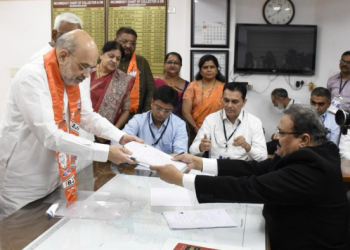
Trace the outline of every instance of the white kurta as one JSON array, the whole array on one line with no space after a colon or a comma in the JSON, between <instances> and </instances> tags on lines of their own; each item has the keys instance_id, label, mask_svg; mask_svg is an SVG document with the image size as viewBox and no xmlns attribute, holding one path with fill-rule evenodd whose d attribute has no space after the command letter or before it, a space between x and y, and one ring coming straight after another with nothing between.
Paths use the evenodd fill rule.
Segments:
<instances>
[{"instance_id":1,"label":"white kurta","mask_svg":"<svg viewBox=\"0 0 350 250\"><path fill-rule=\"evenodd\" d=\"M29 63L36 60L40 57L42 57L54 48L48 43L47 42L46 46L39 51L34 54L29 60L28 63ZM92 160L87 160L83 158L79 158L77 161L77 172L81 171L83 169L88 166L92 164ZM90 98L90 84L91 78L89 77L84 80L84 81L80 83L80 85L84 90L88 98ZM88 139L92 141L94 141L94 136L83 129L80 129L79 134L80 137Z\"/></svg>"},{"instance_id":2,"label":"white kurta","mask_svg":"<svg viewBox=\"0 0 350 250\"><path fill-rule=\"evenodd\" d=\"M48 85L46 72L44 68L43 58L40 57L22 67L16 75L11 86L6 103L6 110L0 126L0 218L13 212L33 201L43 197L59 186L60 182L58 167L55 152L59 151L81 157L87 160L107 161L108 157L109 146L95 143L87 139L75 136L58 129L55 123L50 91ZM125 133L119 130L107 120L94 112L91 106L91 101L80 87L82 108L81 113L81 127L87 131L101 137L118 142ZM67 98L65 94L65 107L67 107Z\"/></svg>"}]
</instances>

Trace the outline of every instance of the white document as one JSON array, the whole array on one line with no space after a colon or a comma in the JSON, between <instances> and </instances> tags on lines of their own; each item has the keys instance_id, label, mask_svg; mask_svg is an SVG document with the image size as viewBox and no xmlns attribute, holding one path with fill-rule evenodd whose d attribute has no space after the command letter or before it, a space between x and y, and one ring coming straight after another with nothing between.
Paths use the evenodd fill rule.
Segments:
<instances>
[{"instance_id":1,"label":"white document","mask_svg":"<svg viewBox=\"0 0 350 250\"><path fill-rule=\"evenodd\" d=\"M150 192L151 202L151 206L191 206L191 202L188 193L187 189L183 188L151 188Z\"/></svg>"},{"instance_id":2,"label":"white document","mask_svg":"<svg viewBox=\"0 0 350 250\"><path fill-rule=\"evenodd\" d=\"M162 250L174 250L177 245L180 244L184 244L193 246L202 247L218 250L251 250L251 248L247 248L243 247L226 245L213 243L202 242L186 240L170 238L168 238L161 249ZM188 248L191 249L195 249L193 248Z\"/></svg>"},{"instance_id":3,"label":"white document","mask_svg":"<svg viewBox=\"0 0 350 250\"><path fill-rule=\"evenodd\" d=\"M183 163L184 162L173 161L171 160L173 157L149 145L140 143L133 141L124 145L125 148L129 149L132 153L131 157L130 158L134 160L139 164L147 167L151 166L171 164L175 166L178 169L183 172L187 169L187 164Z\"/></svg>"},{"instance_id":4,"label":"white document","mask_svg":"<svg viewBox=\"0 0 350 250\"><path fill-rule=\"evenodd\" d=\"M169 225L170 229L183 229L206 228L231 227L237 227L237 225L227 213L224 209L213 209L209 210L199 210L177 211L170 211L162 212Z\"/></svg>"}]
</instances>

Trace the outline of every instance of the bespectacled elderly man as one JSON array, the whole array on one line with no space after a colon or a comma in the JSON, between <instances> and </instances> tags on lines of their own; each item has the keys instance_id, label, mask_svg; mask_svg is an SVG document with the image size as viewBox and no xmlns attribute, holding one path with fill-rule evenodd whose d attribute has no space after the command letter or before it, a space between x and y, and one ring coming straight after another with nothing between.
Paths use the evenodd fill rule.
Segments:
<instances>
[{"instance_id":1,"label":"bespectacled elderly man","mask_svg":"<svg viewBox=\"0 0 350 250\"><path fill-rule=\"evenodd\" d=\"M237 160L222 160L204 159L190 155L180 155L174 159L184 161L191 168L216 175L215 177L199 175L195 176L182 173L172 165L158 166L152 166L151 170L156 170L160 178L167 182L184 187L195 192L199 203L231 202L248 203L264 203L263 214L265 218L271 244L271 249L293 250L298 249L333 249L343 250L348 249L348 240L349 206L343 185L339 151L335 144L327 140L327 132L313 107L295 104L286 110L277 127L278 147L275 157L261 162L249 162Z\"/></svg>"},{"instance_id":2,"label":"bespectacled elderly man","mask_svg":"<svg viewBox=\"0 0 350 250\"><path fill-rule=\"evenodd\" d=\"M128 135L118 129L108 121L92 110L91 100L85 94L80 85L85 78L89 77L90 69L96 65L98 54L96 43L84 30L74 30L63 35L56 41L56 47L37 60L27 64L19 70L14 79L9 92L5 113L0 126L0 219L14 212L29 203L48 195L62 183L68 203L77 199L76 170L79 158L90 160L105 162L109 160L116 163L126 162L133 163L125 154L131 152L120 146L112 146L95 143L89 140L79 137L80 127L100 137L111 140L118 141L122 144L135 140L140 142L144 142L135 136Z\"/></svg>"}]
</instances>

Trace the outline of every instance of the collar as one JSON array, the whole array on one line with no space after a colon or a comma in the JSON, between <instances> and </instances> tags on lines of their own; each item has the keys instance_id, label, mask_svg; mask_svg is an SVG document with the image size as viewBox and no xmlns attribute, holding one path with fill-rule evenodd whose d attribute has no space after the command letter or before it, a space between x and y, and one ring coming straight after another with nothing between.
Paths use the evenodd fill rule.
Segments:
<instances>
[{"instance_id":1,"label":"collar","mask_svg":"<svg viewBox=\"0 0 350 250\"><path fill-rule=\"evenodd\" d=\"M147 112L147 116L149 117L149 123L150 125L154 125L156 127L153 121L152 112L151 110ZM165 120L164 121L161 126L161 127L165 127L167 123L168 119L170 119L170 118L172 114L170 114L170 116Z\"/></svg>"},{"instance_id":2,"label":"collar","mask_svg":"<svg viewBox=\"0 0 350 250\"><path fill-rule=\"evenodd\" d=\"M236 123L237 121L241 121L242 122L244 115L244 111L242 108L241 111L235 122ZM226 120L231 123L229 119L227 118L226 113L224 109L222 109L222 120L224 121Z\"/></svg>"}]
</instances>

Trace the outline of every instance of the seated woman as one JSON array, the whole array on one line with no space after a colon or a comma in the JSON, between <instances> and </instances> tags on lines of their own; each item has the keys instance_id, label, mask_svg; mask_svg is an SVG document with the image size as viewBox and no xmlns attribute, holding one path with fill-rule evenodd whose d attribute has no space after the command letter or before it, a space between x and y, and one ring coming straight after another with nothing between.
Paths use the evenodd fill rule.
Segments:
<instances>
[{"instance_id":1,"label":"seated woman","mask_svg":"<svg viewBox=\"0 0 350 250\"><path fill-rule=\"evenodd\" d=\"M134 82L134 78L118 69L117 69L121 59L124 55L123 47L115 41L107 41L103 47L100 56L100 63L96 66L96 71L91 73L91 83L90 87L92 104L94 111L99 113L99 114L107 119L118 128L122 128L128 119L130 106L130 90Z\"/></svg>"},{"instance_id":2,"label":"seated woman","mask_svg":"<svg viewBox=\"0 0 350 250\"><path fill-rule=\"evenodd\" d=\"M205 55L199 59L198 66L200 70L197 74L194 81L190 83L184 94L183 101L182 114L193 129L191 136L192 141L197 133L207 115L208 115L223 108L222 98L221 100L225 79L219 70L219 64L217 58L212 55Z\"/></svg>"},{"instance_id":3,"label":"seated woman","mask_svg":"<svg viewBox=\"0 0 350 250\"><path fill-rule=\"evenodd\" d=\"M158 78L154 78L155 82L157 88L164 85L168 85L174 88L178 93L178 101L174 108L173 113L174 114L180 116L182 115L182 102L183 94L187 87L189 83L189 82L181 78L179 75L182 65L182 59L181 55L175 52L171 52L167 54L166 54L164 62L164 75Z\"/></svg>"}]
</instances>

